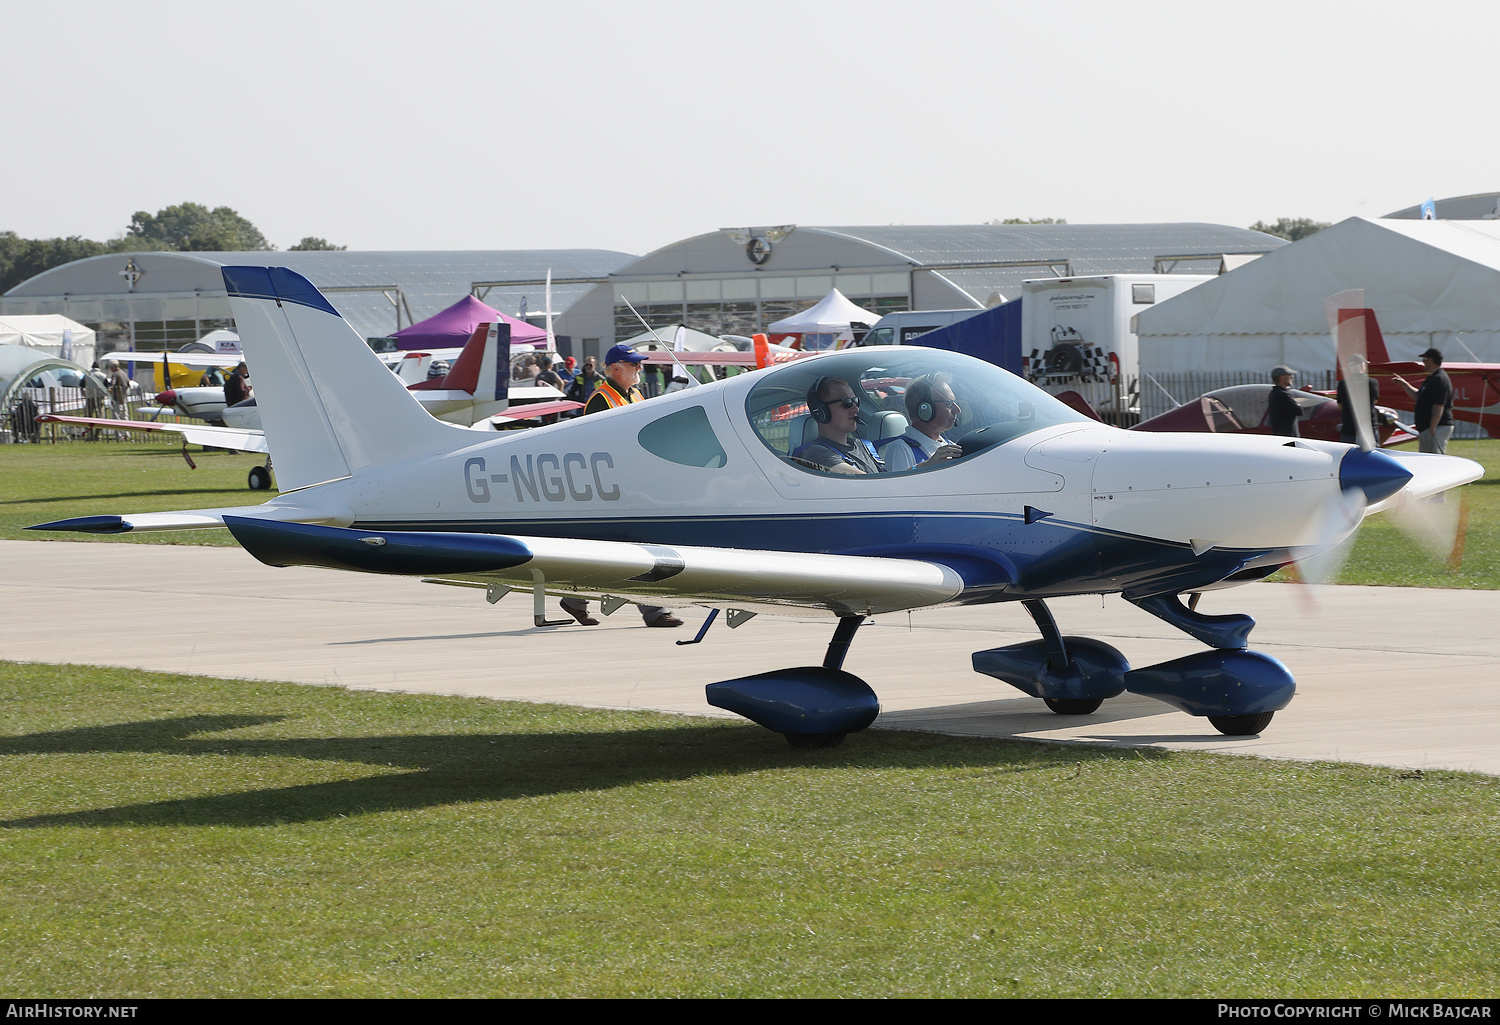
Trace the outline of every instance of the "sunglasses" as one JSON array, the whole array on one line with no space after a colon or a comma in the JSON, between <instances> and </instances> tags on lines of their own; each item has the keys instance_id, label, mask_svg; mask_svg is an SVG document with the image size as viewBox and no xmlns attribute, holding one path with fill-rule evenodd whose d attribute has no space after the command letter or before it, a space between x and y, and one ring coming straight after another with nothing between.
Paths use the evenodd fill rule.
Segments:
<instances>
[{"instance_id":1,"label":"sunglasses","mask_svg":"<svg viewBox=\"0 0 1500 1025\"><path fill-rule=\"evenodd\" d=\"M831 407L840 406L845 409L855 409L858 405L858 399L851 396L828 400L827 404Z\"/></svg>"}]
</instances>

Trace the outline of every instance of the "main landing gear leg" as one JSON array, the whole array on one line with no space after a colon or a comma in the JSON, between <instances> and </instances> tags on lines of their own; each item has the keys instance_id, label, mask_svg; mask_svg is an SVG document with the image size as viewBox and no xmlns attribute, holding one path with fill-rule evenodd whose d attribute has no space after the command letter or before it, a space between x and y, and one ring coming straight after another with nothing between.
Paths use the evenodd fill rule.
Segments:
<instances>
[{"instance_id":1,"label":"main landing gear leg","mask_svg":"<svg viewBox=\"0 0 1500 1025\"><path fill-rule=\"evenodd\" d=\"M840 618L834 636L828 646L823 664L825 669L841 670L854 634L864 621L864 616L846 616Z\"/></svg>"},{"instance_id":2,"label":"main landing gear leg","mask_svg":"<svg viewBox=\"0 0 1500 1025\"><path fill-rule=\"evenodd\" d=\"M1042 600L1028 600L1021 603L1041 633L1048 652L1048 667L1055 673L1064 674L1069 670L1070 662L1066 644L1049 609ZM1102 705L1103 698L1089 698L1043 697L1049 709L1058 714L1071 715L1084 715L1093 713Z\"/></svg>"},{"instance_id":3,"label":"main landing gear leg","mask_svg":"<svg viewBox=\"0 0 1500 1025\"><path fill-rule=\"evenodd\" d=\"M842 616L826 651L822 666L797 667L707 685L706 691L709 704L732 711L784 736L796 748L820 748L838 746L848 733L865 729L879 714L878 698L865 682L841 669L853 636L864 620L864 615Z\"/></svg>"},{"instance_id":4,"label":"main landing gear leg","mask_svg":"<svg viewBox=\"0 0 1500 1025\"><path fill-rule=\"evenodd\" d=\"M1041 639L974 653L972 659L975 670L1006 682L1032 696L1042 698L1052 712L1065 715L1085 715L1096 711L1105 699L1121 694L1125 690L1124 675L1131 668L1122 653L1111 646L1087 637L1062 636L1050 611L1042 600L1024 600L1022 604L1042 635Z\"/></svg>"}]
</instances>

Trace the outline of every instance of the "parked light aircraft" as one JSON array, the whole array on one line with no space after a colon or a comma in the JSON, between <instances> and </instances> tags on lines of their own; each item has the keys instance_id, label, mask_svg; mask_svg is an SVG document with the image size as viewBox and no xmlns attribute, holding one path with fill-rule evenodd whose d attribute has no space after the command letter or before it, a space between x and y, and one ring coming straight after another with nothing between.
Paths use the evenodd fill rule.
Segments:
<instances>
[{"instance_id":1,"label":"parked light aircraft","mask_svg":"<svg viewBox=\"0 0 1500 1025\"><path fill-rule=\"evenodd\" d=\"M509 326L480 324L445 377L420 381L408 387L425 409L440 419L481 430L497 429L502 422L512 422L580 408L581 404L563 399L507 405ZM223 388L171 389L157 396L158 403L189 415L212 419L208 424L175 423L52 415L38 417L38 422L58 422L146 432L173 433L183 437L183 455L190 467L195 466L185 446L193 444L268 455L264 466L251 467L246 482L251 490L266 490L272 486L272 459L261 421L257 397L225 407ZM222 361L225 357L194 353L187 357ZM520 389L550 396L557 394L551 389ZM396 383L404 384L397 366ZM231 367L241 361L235 354ZM406 358L402 364L419 362ZM151 354L131 353L142 358ZM183 354L171 354L174 361Z\"/></svg>"},{"instance_id":2,"label":"parked light aircraft","mask_svg":"<svg viewBox=\"0 0 1500 1025\"><path fill-rule=\"evenodd\" d=\"M1133 426L1131 430L1154 432L1190 432L1271 434L1269 403L1270 384L1248 384L1216 389ZM1335 398L1327 394L1294 389L1289 392L1302 411L1297 427L1299 437L1327 441L1339 441L1342 419L1341 409ZM1416 436L1401 429L1392 410L1377 406L1376 438L1382 446L1412 441ZM1100 419L1085 398L1075 390L1059 393L1058 398L1071 407L1096 419Z\"/></svg>"},{"instance_id":3,"label":"parked light aircraft","mask_svg":"<svg viewBox=\"0 0 1500 1025\"><path fill-rule=\"evenodd\" d=\"M310 282L283 268L229 267L222 271L245 349L254 362L267 436L277 455L283 494L260 506L85 517L43 524L32 529L110 533L224 525L261 562L407 575L481 589L492 603L514 588L531 591L537 626L551 625L542 605L546 594L600 597L608 613L628 602L727 609L732 627L757 612L818 613L838 620L822 663L721 681L707 687L709 702L743 715L803 746L825 746L871 724L880 709L873 689L841 667L856 631L869 615L924 607L1021 601L1042 638L973 653L973 666L1067 714L1086 714L1125 691L1155 697L1232 735L1258 733L1292 699L1296 681L1278 660L1247 649L1250 616L1200 614L1180 597L1252 581L1344 540L1365 515L1473 481L1483 469L1466 458L1374 451L1365 428L1361 446L1267 437L1127 432L1096 423L1006 371L961 354L913 347L852 349L817 356L535 430L483 436L434 420L420 409ZM852 475L819 473L789 455L835 414L817 399L819 381L836 378L850 385L869 439L905 429L905 413L881 406L912 378L946 372L961 411L954 431L962 456L900 473ZM1116 593L1209 646L1187 657L1136 669L1111 645L1059 631L1045 599L1084 593Z\"/></svg>"},{"instance_id":4,"label":"parked light aircraft","mask_svg":"<svg viewBox=\"0 0 1500 1025\"><path fill-rule=\"evenodd\" d=\"M1344 300L1337 315L1346 319L1362 319L1365 336L1364 345L1369 360L1368 375L1378 383L1380 403L1402 411L1415 412L1415 398L1399 383L1403 379L1418 387L1427 374L1420 360L1396 361L1391 359L1373 309L1361 308L1364 299L1358 289L1333 298ZM1494 363L1451 361L1452 351L1446 353L1442 366L1453 386L1453 418L1485 426L1487 417L1492 427L1500 421L1500 364Z\"/></svg>"},{"instance_id":5,"label":"parked light aircraft","mask_svg":"<svg viewBox=\"0 0 1500 1025\"><path fill-rule=\"evenodd\" d=\"M157 404L178 414L194 417L216 425L222 424L222 415L225 408L225 397L222 385L176 387L176 380L186 375L195 383L206 369L224 370L237 366L244 358L240 352L164 351L159 352L115 351L104 357L122 364L135 363L153 367L153 376L167 384L154 395Z\"/></svg>"}]
</instances>

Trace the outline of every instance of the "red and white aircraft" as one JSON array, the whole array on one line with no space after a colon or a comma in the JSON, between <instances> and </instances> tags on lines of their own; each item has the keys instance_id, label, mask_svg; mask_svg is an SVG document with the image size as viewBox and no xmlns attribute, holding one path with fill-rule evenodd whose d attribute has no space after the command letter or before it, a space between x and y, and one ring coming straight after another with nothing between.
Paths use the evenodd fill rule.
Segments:
<instances>
[{"instance_id":1,"label":"red and white aircraft","mask_svg":"<svg viewBox=\"0 0 1500 1025\"><path fill-rule=\"evenodd\" d=\"M1329 301L1336 305L1338 324L1362 320L1364 349L1369 362L1367 373L1379 386L1379 403L1397 410L1415 412L1415 399L1400 381L1405 380L1418 387L1427 373L1420 361L1397 361L1390 358L1374 309L1362 308L1362 300L1350 293L1342 293ZM1442 366L1453 386L1453 418L1486 427L1500 424L1500 363L1466 362L1449 361L1445 358ZM1338 305L1338 300L1344 296L1357 305ZM1340 366L1339 377L1344 375Z\"/></svg>"},{"instance_id":2,"label":"red and white aircraft","mask_svg":"<svg viewBox=\"0 0 1500 1025\"><path fill-rule=\"evenodd\" d=\"M439 419L477 430L497 430L503 425L581 408L581 403L550 397L540 389L516 389L520 393L535 391L542 399L512 405L509 394L509 326L503 323L479 325L446 375L407 386L425 410ZM266 490L272 486L270 450L260 420L259 403L253 398L225 408L222 388L171 389L156 396L161 406L178 408L188 416L215 415L216 423L199 424L50 415L39 416L37 421L97 426L120 430L178 434L184 441L183 455L190 467L196 467L185 447L192 444L268 455L264 466L252 467L246 481L251 490ZM217 395L216 410L210 400ZM182 354L193 358L202 354Z\"/></svg>"}]
</instances>

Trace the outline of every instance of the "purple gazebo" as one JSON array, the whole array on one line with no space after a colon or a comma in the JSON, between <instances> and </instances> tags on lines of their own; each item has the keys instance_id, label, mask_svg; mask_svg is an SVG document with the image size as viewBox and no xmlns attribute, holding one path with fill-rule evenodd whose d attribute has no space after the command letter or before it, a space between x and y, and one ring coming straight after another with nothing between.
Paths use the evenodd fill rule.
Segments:
<instances>
[{"instance_id":1,"label":"purple gazebo","mask_svg":"<svg viewBox=\"0 0 1500 1025\"><path fill-rule=\"evenodd\" d=\"M540 345L546 341L546 331L495 310L470 294L441 312L398 331L394 335L401 350L462 347L479 324L503 321L511 326L511 345Z\"/></svg>"}]
</instances>

